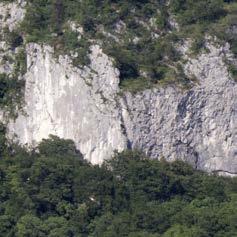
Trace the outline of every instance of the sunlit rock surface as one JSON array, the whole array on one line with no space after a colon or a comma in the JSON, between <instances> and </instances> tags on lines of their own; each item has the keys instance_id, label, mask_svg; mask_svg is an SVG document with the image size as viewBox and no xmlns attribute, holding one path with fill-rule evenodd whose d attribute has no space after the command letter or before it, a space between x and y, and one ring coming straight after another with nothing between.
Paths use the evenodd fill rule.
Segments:
<instances>
[{"instance_id":1,"label":"sunlit rock surface","mask_svg":"<svg viewBox=\"0 0 237 237\"><path fill-rule=\"evenodd\" d=\"M110 158L115 150L121 151L127 148L139 148L153 158L159 158L163 157L169 160L180 159L188 161L197 168L229 175L237 174L237 84L231 77L225 64L226 58L232 58L228 46L219 47L209 42L207 45L208 51L193 58L188 55L188 43L180 47L183 57L186 62L184 67L186 75L195 75L198 81L192 89L183 91L174 86L162 87L151 90L146 90L135 95L128 92L122 94L119 88L119 72L114 66L113 61L102 52L101 48L97 45L92 46L90 55L91 63L88 67L79 68L73 67L69 57L63 55L56 59L52 47L33 44L28 44L26 48L27 54L27 72L24 77L26 82L24 112L19 112L19 117L8 124L8 131L9 137L29 146L33 146L51 134L57 135L62 138L69 138L74 140L77 146L87 159L95 164L100 164L105 159ZM11 32L24 17L24 1L19 0L14 3L0 3L1 16L0 21L0 31L7 27ZM4 56L15 54L7 48L6 42L0 41L0 72L11 73L13 67L7 62L3 63Z\"/></svg>"},{"instance_id":2,"label":"sunlit rock surface","mask_svg":"<svg viewBox=\"0 0 237 237\"><path fill-rule=\"evenodd\" d=\"M154 158L164 157L169 160L173 160L177 158L188 161L196 167L210 171L228 172L233 173L237 172L237 151L236 147L237 141L236 133L237 129L237 85L231 78L223 60L229 52L227 47L218 48L208 44L209 52L202 54L195 59L189 59L185 67L186 73L193 73L198 79L199 83L187 92L171 87L149 90L136 94L126 93L122 95L118 94L119 90L119 72L113 67L113 63L102 51L98 46L93 46L91 52L91 65L82 69L77 69L71 65L69 58L65 57L54 58L52 49L46 46L42 47L35 44L30 44L27 49L28 55L28 71L25 77L26 81L25 100L26 104L25 111L28 116L20 115L17 120L9 125L10 134L16 134L19 141L24 144L34 145L50 134L54 134L64 138L73 139L85 157L93 163L100 163L111 156L114 150L120 151L127 148L136 148L141 149Z\"/></svg>"}]
</instances>

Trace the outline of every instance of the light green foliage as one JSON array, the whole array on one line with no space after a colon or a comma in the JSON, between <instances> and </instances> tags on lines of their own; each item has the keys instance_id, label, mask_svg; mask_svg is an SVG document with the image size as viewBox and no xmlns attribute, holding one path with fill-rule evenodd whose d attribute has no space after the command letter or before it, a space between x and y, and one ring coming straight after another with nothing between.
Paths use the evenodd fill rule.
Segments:
<instances>
[{"instance_id":1,"label":"light green foliage","mask_svg":"<svg viewBox=\"0 0 237 237\"><path fill-rule=\"evenodd\" d=\"M185 226L179 225L175 225L168 229L162 237L202 237L206 236L200 229L193 227L189 228Z\"/></svg>"},{"instance_id":2,"label":"light green foliage","mask_svg":"<svg viewBox=\"0 0 237 237\"><path fill-rule=\"evenodd\" d=\"M217 237L225 237L236 236L237 232L237 179L233 179L214 176L195 170L187 164L179 161L169 163L165 161L151 160L138 151L126 151L115 155L111 160L107 161L101 166L93 166L82 159L82 155L76 149L72 141L60 139L54 136L43 141L36 150L29 153L24 149L14 144L1 152L0 167L0 219L1 237L11 236L24 237L80 237L84 236L99 237L118 237L122 236L137 237ZM5 133L3 128L1 136ZM1 138L2 144L6 143Z\"/></svg>"},{"instance_id":3,"label":"light green foliage","mask_svg":"<svg viewBox=\"0 0 237 237\"><path fill-rule=\"evenodd\" d=\"M184 37L188 37L194 40L193 48L195 54L205 47L204 43L204 39L207 34L217 36L221 43L230 42L232 52L235 54L237 53L236 47L237 43L237 35L232 28L236 25L237 15L237 8L236 1L214 0L207 1L203 0L196 1L188 0L180 1L182 0L171 0L171 11L175 16L182 28L181 33Z\"/></svg>"},{"instance_id":4,"label":"light green foliage","mask_svg":"<svg viewBox=\"0 0 237 237\"><path fill-rule=\"evenodd\" d=\"M16 236L21 237L32 237L45 236L40 229L41 221L40 219L33 215L29 215L31 214L23 216L18 220L17 227L16 226L17 231L16 232Z\"/></svg>"},{"instance_id":5,"label":"light green foliage","mask_svg":"<svg viewBox=\"0 0 237 237\"><path fill-rule=\"evenodd\" d=\"M224 16L226 13L224 7L224 1L222 0L208 0L210 1L202 0L195 1L189 0L183 0L185 1L177 0L172 0L171 3L171 8L173 12L177 15L179 21L182 25L186 25L198 23L203 23L208 24L208 22L212 22L217 20Z\"/></svg>"}]
</instances>

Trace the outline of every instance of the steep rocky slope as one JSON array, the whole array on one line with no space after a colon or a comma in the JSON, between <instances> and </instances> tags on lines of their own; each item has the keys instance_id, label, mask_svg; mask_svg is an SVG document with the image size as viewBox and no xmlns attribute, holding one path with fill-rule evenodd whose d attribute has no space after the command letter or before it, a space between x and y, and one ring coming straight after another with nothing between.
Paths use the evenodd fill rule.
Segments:
<instances>
[{"instance_id":1,"label":"steep rocky slope","mask_svg":"<svg viewBox=\"0 0 237 237\"><path fill-rule=\"evenodd\" d=\"M179 159L186 160L198 168L223 174L237 174L237 85L229 73L226 64L226 59L233 60L228 44L224 46L216 45L210 40L206 40L206 46L208 50L192 58L188 55L188 44L181 45L180 50L185 61L184 70L186 75L195 75L197 82L191 89L183 90L173 86L158 87L134 94L122 91L119 87L119 71L114 67L113 60L107 56L97 43L91 46L91 64L80 69L72 66L70 57L66 56L55 57L53 47L31 43L26 45L27 57L27 72L25 76L25 107L16 120L8 121L9 137L14 138L22 144L33 146L51 133L60 137L73 139L85 158L96 164L100 163L111 156L115 150L121 151L127 148L134 148L141 149L153 158L159 158L164 157L169 160ZM13 21L8 20L11 27ZM19 14L20 21L23 14ZM5 4L1 9L6 8Z\"/></svg>"},{"instance_id":2,"label":"steep rocky slope","mask_svg":"<svg viewBox=\"0 0 237 237\"><path fill-rule=\"evenodd\" d=\"M128 92L119 96L119 82L118 73L107 56L96 45L92 49L90 68L79 70L72 67L68 58L62 56L57 63L50 47L32 44L27 47L28 57L27 63L29 67L26 75L25 108L26 116L20 115L15 122L11 124L9 128L12 134L15 133L22 144L38 142L50 134L54 134L61 137L73 139L85 157L93 163L101 163L105 158L109 158L114 150L121 150L127 148L138 148L145 151L154 158L163 157L172 160L177 158L184 159L192 163L197 167L208 170L221 170L235 173L237 166L236 159L236 131L237 85L229 76L227 69L222 59L228 52L228 48L219 48L209 45L210 52L189 61L186 65L186 70L195 74L200 84L187 91L182 91L171 87L149 90L134 95Z\"/></svg>"},{"instance_id":3,"label":"steep rocky slope","mask_svg":"<svg viewBox=\"0 0 237 237\"><path fill-rule=\"evenodd\" d=\"M168 88L151 91L146 91L141 94L134 96L127 94L123 101L128 111L131 111L126 116L126 123L127 133L133 147L141 147L147 151L152 157L163 156L169 159L181 158L192 162L196 167L208 170L221 170L235 173L237 168L236 158L237 130L236 114L237 104L237 90L236 83L231 80L223 60L224 55L229 52L227 48L219 48L209 45L210 52L205 54L200 55L197 59L191 59L186 65L186 70L195 74L199 81L199 85L187 91L180 92L173 88Z\"/></svg>"}]
</instances>

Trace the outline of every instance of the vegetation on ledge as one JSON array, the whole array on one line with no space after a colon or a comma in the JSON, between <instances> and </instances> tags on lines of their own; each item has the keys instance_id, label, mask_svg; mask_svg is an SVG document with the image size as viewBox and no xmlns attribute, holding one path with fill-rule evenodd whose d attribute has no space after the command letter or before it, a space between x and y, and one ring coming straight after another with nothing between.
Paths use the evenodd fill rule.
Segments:
<instances>
[{"instance_id":1,"label":"vegetation on ledge","mask_svg":"<svg viewBox=\"0 0 237 237\"><path fill-rule=\"evenodd\" d=\"M176 45L189 37L193 41L192 50L194 54L205 48L205 35L217 36L220 42L229 42L233 53L237 56L237 35L236 31L237 11L237 4L235 0L199 0L195 1L189 0L172 0L168 2L164 0L149 0L129 1L105 0L107 1L87 0L78 1L68 0L27 0L26 13L25 19L18 31L12 33L11 44L15 45L20 43L23 36L26 42L48 43L54 47L57 54L68 54L74 57L73 62L75 66L83 66L90 63L88 55L91 43L99 43L107 54L114 58L116 66L120 70L121 88L135 92L161 84L175 84L184 88L188 88L194 84L193 78L189 78L182 72L182 61ZM71 22L82 29L72 28ZM230 68L232 73L237 70L235 66ZM5 3L13 1L4 0ZM178 27L174 26L176 20Z\"/></svg>"},{"instance_id":2,"label":"vegetation on ledge","mask_svg":"<svg viewBox=\"0 0 237 237\"><path fill-rule=\"evenodd\" d=\"M138 237L232 237L237 235L237 178L228 178L211 175L195 170L188 165L180 161L169 163L165 161L151 160L139 152L127 151L116 155L111 160L107 161L101 166L93 166L84 160L72 141L68 140L62 140L54 136L47 140L43 140L36 150L29 153L25 149L13 144L8 146L4 135L5 129L1 125L0 174L0 227L1 231L0 236L5 237L81 237L85 236L106 237L119 237L123 236Z\"/></svg>"}]
</instances>

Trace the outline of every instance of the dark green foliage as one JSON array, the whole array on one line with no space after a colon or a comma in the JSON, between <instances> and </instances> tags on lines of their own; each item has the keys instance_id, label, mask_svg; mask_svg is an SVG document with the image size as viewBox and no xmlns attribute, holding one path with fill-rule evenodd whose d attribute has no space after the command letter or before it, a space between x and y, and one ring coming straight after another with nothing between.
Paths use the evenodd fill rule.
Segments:
<instances>
[{"instance_id":1,"label":"dark green foliage","mask_svg":"<svg viewBox=\"0 0 237 237\"><path fill-rule=\"evenodd\" d=\"M72 31L66 25L68 20L70 20L69 15L70 15L69 11L75 11L70 8L72 1L56 0L50 0L42 1L36 0L28 1L27 13L23 22L21 25L21 31L23 31L26 36L26 42L34 42L47 43L51 45L55 48L57 54L71 54L71 52L79 54L74 61L75 66L88 64L90 62L88 57L89 47L89 43L84 39L78 40L78 33ZM79 7L79 3L77 3L77 8Z\"/></svg>"},{"instance_id":2,"label":"dark green foliage","mask_svg":"<svg viewBox=\"0 0 237 237\"><path fill-rule=\"evenodd\" d=\"M174 41L168 35L170 28L168 21L167 7L163 1L115 1L111 0L105 1L92 1L94 0L82 1L46 0L47 1L35 0L30 0L28 4L26 17L21 27L21 31L26 35L26 41L43 42L48 43L55 47L57 54L69 54L72 52L77 53L77 57L73 59L73 64L77 66L89 64L88 54L89 52L90 40L100 40L104 51L114 58L117 66L120 72L121 88L130 87L135 91L141 89L147 88L167 78L166 73L170 70L168 64L174 66L173 61L177 61L180 57L173 46ZM84 36L78 41L78 33L72 31L67 25L71 20L76 22L83 26L84 32ZM123 21L126 26L126 32L115 32L114 30L119 21ZM156 39L150 34L154 31L161 34L162 38ZM156 23L153 27L149 22L152 17ZM176 75L172 75L171 81L175 82ZM112 37L103 33L103 32L108 32ZM183 83L178 78L177 83ZM137 36L138 42L133 41ZM165 66L168 70L162 70ZM114 39L118 38L119 42ZM160 9L159 13L156 9Z\"/></svg>"},{"instance_id":3,"label":"dark green foliage","mask_svg":"<svg viewBox=\"0 0 237 237\"><path fill-rule=\"evenodd\" d=\"M15 54L14 67L14 76L18 77L19 76L23 76L27 71L27 62L25 48L18 48L18 52Z\"/></svg>"},{"instance_id":4,"label":"dark green foliage","mask_svg":"<svg viewBox=\"0 0 237 237\"><path fill-rule=\"evenodd\" d=\"M20 33L16 31L12 31L10 32L8 28L5 28L3 34L4 39L9 45L11 49L15 49L17 47L21 46L23 43L23 39Z\"/></svg>"},{"instance_id":5,"label":"dark green foliage","mask_svg":"<svg viewBox=\"0 0 237 237\"><path fill-rule=\"evenodd\" d=\"M194 83L193 78L188 78L181 69L180 56L176 48L176 43L186 38L190 38L194 41L191 49L194 54L198 54L203 49L205 49L205 34L216 35L222 42L227 41L230 43L232 52L237 55L237 36L235 32L237 9L236 1L214 0L200 0L196 1L188 0L171 0L168 5L165 1L155 1L151 0L141 1L123 1L108 0L104 1L86 0L79 1L67 0L27 0L26 17L18 31L8 32L7 37L10 45L13 49L23 43L22 34L27 42L33 42L46 43L53 46L57 55L62 54L74 55L72 62L74 66L84 66L90 64L89 55L91 42L99 43L107 54L115 59L115 63L120 72L120 85L122 89L127 89L134 92L155 86L161 84L175 84L185 88L190 88ZM82 26L84 31L83 36L79 36L79 32L73 32L68 25L72 21ZM173 29L169 21L170 13L174 15L180 26L180 30Z\"/></svg>"},{"instance_id":6,"label":"dark green foliage","mask_svg":"<svg viewBox=\"0 0 237 237\"><path fill-rule=\"evenodd\" d=\"M50 156L78 156L78 155L82 157L82 156L76 148L74 142L70 140L63 140L56 136L51 135L50 138L51 139L43 139L41 143L39 144L38 149L41 155Z\"/></svg>"},{"instance_id":7,"label":"dark green foliage","mask_svg":"<svg viewBox=\"0 0 237 237\"><path fill-rule=\"evenodd\" d=\"M197 1L187 0L172 0L170 4L171 9L172 13L176 15L176 19L177 19L182 28L181 34L194 40L194 44L193 47L194 53L198 53L201 49L205 48L204 42L205 34L214 35L224 42L229 42L231 46L231 49L234 54L237 54L237 50L235 50L237 43L237 38L236 34L233 29L236 25L236 19L237 8L236 1L212 0L201 0Z\"/></svg>"},{"instance_id":8,"label":"dark green foliage","mask_svg":"<svg viewBox=\"0 0 237 237\"><path fill-rule=\"evenodd\" d=\"M186 25L190 24L201 23L205 23L212 22L217 20L221 17L225 16L226 13L224 9L224 1L222 0L207 0L209 1L203 0L194 1L190 0L172 0L171 3L171 8L173 12L173 13L177 14L179 22Z\"/></svg>"},{"instance_id":9,"label":"dark green foliage","mask_svg":"<svg viewBox=\"0 0 237 237\"><path fill-rule=\"evenodd\" d=\"M230 63L229 64L229 71L231 74L234 80L237 81L237 66Z\"/></svg>"},{"instance_id":10,"label":"dark green foliage","mask_svg":"<svg viewBox=\"0 0 237 237\"><path fill-rule=\"evenodd\" d=\"M23 80L20 80L16 77L11 77L5 74L0 74L0 106L2 109L6 109L7 111L11 113L11 115L15 115L16 109L21 107L22 98L23 94L24 82Z\"/></svg>"},{"instance_id":11,"label":"dark green foliage","mask_svg":"<svg viewBox=\"0 0 237 237\"><path fill-rule=\"evenodd\" d=\"M35 151L30 153L18 146L9 146L5 153L1 152L0 167L0 236L39 237L65 237L92 236L99 237L103 236L114 237L126 236L135 237L228 237L237 235L237 180L209 175L203 172L197 171L188 165L180 161L169 163L165 161L151 160L138 151L127 151L116 154L114 158L106 162L100 167L91 165L82 159L82 155L77 151L73 142L69 140L63 140L51 135L51 138L43 140ZM1 129L3 138L5 129ZM1 145L6 143L1 138Z\"/></svg>"},{"instance_id":12,"label":"dark green foliage","mask_svg":"<svg viewBox=\"0 0 237 237\"><path fill-rule=\"evenodd\" d=\"M26 55L25 49L23 47L19 47L15 45L14 47L18 47L15 52L14 57L8 56L3 56L3 61L7 61L9 63L14 65L12 73L8 75L4 73L0 73L0 107L3 111L8 113L8 115L12 118L16 117L19 110L22 109L23 103L23 99L25 82L23 77L22 77L26 72L27 70Z\"/></svg>"},{"instance_id":13,"label":"dark green foliage","mask_svg":"<svg viewBox=\"0 0 237 237\"><path fill-rule=\"evenodd\" d=\"M7 144L6 133L6 128L1 122L0 125L0 158L3 157L5 152L7 148Z\"/></svg>"}]
</instances>

